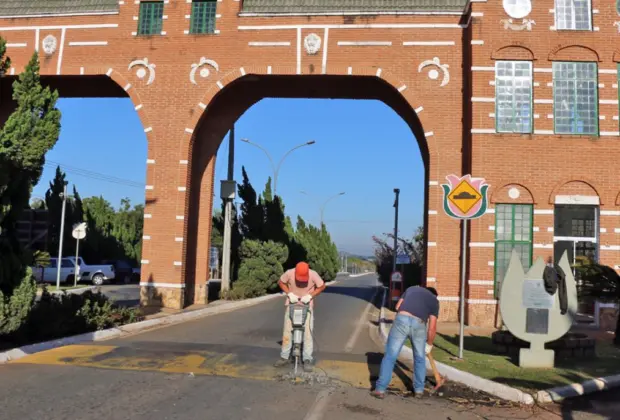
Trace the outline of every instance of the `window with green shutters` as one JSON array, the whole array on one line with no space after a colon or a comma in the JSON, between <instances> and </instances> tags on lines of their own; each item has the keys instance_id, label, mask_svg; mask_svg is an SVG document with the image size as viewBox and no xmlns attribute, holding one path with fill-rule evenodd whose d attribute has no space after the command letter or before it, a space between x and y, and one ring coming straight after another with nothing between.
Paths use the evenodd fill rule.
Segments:
<instances>
[{"instance_id":1,"label":"window with green shutters","mask_svg":"<svg viewBox=\"0 0 620 420\"><path fill-rule=\"evenodd\" d=\"M497 204L495 210L495 259L494 263L495 271L495 296L498 297L500 288L509 264L513 249L517 251L525 271L532 265L533 231L533 206L526 204Z\"/></svg>"},{"instance_id":2,"label":"window with green shutters","mask_svg":"<svg viewBox=\"0 0 620 420\"><path fill-rule=\"evenodd\" d=\"M163 1L142 1L140 3L138 27L137 35L160 35L162 31L164 3Z\"/></svg>"},{"instance_id":3,"label":"window with green shutters","mask_svg":"<svg viewBox=\"0 0 620 420\"><path fill-rule=\"evenodd\" d=\"M217 4L216 0L192 0L192 8L190 29L190 33L195 34L211 34L215 33L216 19L216 8Z\"/></svg>"},{"instance_id":4,"label":"window with green shutters","mask_svg":"<svg viewBox=\"0 0 620 420\"><path fill-rule=\"evenodd\" d=\"M554 113L555 133L560 134L572 134L599 135L598 98L598 75L597 64L592 62L553 62Z\"/></svg>"}]
</instances>

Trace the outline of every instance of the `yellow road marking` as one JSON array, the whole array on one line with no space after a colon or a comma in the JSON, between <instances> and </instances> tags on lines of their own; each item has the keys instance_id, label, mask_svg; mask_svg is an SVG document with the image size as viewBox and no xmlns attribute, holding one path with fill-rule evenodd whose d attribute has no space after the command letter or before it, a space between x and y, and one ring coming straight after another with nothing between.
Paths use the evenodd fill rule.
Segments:
<instances>
[{"instance_id":1,"label":"yellow road marking","mask_svg":"<svg viewBox=\"0 0 620 420\"><path fill-rule=\"evenodd\" d=\"M239 355L232 353L220 353L208 351L177 352L156 350L152 351L112 346L84 345L70 345L30 355L10 363L14 364L67 365L105 369L131 371L142 371L231 377L269 381L276 381L285 371L260 362L246 363L241 361ZM370 376L377 376L378 366L360 362L351 362L332 360L319 360L316 365L316 370L322 371L331 378L355 387L370 388ZM396 380L394 385L402 387L401 381Z\"/></svg>"}]
</instances>

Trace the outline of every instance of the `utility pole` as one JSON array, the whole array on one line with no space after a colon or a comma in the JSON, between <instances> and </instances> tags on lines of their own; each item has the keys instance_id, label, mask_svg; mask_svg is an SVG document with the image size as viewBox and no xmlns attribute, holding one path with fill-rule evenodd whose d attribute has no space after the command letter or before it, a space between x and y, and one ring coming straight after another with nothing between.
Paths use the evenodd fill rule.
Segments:
<instances>
[{"instance_id":1,"label":"utility pole","mask_svg":"<svg viewBox=\"0 0 620 420\"><path fill-rule=\"evenodd\" d=\"M395 197L394 205L395 211L394 234L394 239L393 262L393 268L392 272L396 272L397 267L396 266L397 259L398 237L398 219L399 201L399 197L400 189L396 188L394 189Z\"/></svg>"},{"instance_id":2,"label":"utility pole","mask_svg":"<svg viewBox=\"0 0 620 420\"><path fill-rule=\"evenodd\" d=\"M57 264L57 270L56 289L59 290L60 288L60 281L62 261L63 240L64 236L65 214L66 210L67 188L67 183L65 182L63 189L63 193L61 193L62 202L61 221L60 234L58 255Z\"/></svg>"},{"instance_id":3,"label":"utility pole","mask_svg":"<svg viewBox=\"0 0 620 420\"><path fill-rule=\"evenodd\" d=\"M235 192L233 188L231 197L231 191L222 191L222 198L226 201L224 219L224 230L222 258L222 268L221 291L226 291L230 289L231 247L232 219L232 206ZM236 189L233 178L234 178L234 123L229 135L229 147L228 166L227 183L231 189L231 186ZM225 186L223 182L221 186Z\"/></svg>"}]
</instances>

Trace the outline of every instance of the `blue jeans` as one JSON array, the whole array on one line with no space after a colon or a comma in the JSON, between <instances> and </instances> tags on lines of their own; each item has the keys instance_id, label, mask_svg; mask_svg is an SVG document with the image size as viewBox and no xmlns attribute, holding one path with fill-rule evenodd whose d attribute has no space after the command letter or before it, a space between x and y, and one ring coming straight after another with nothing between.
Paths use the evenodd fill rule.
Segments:
<instances>
[{"instance_id":1,"label":"blue jeans","mask_svg":"<svg viewBox=\"0 0 620 420\"><path fill-rule=\"evenodd\" d=\"M425 349L427 334L426 325L416 318L405 315L397 315L391 328L386 345L385 353L381 365L379 378L376 383L376 391L385 392L391 380L395 364L402 348L407 338L410 338L413 346L414 362L414 393L423 393L426 374Z\"/></svg>"}]
</instances>

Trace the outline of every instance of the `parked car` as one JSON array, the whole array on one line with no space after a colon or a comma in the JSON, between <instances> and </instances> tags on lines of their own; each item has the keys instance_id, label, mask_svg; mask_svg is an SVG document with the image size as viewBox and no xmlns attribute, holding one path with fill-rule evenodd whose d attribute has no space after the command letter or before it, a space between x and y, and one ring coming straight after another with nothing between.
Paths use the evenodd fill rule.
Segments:
<instances>
[{"instance_id":1,"label":"parked car","mask_svg":"<svg viewBox=\"0 0 620 420\"><path fill-rule=\"evenodd\" d=\"M122 260L103 260L101 264L113 265L115 269L115 283L120 284L128 284L135 280L133 274L133 270L132 266L128 261Z\"/></svg>"},{"instance_id":2,"label":"parked car","mask_svg":"<svg viewBox=\"0 0 620 420\"><path fill-rule=\"evenodd\" d=\"M112 282L115 278L115 269L114 265L87 265L81 257L78 258L79 274L79 281L88 281L95 285L101 285L106 282ZM75 257L67 257L71 262L75 263Z\"/></svg>"},{"instance_id":3,"label":"parked car","mask_svg":"<svg viewBox=\"0 0 620 420\"><path fill-rule=\"evenodd\" d=\"M38 283L56 283L57 279L58 258L51 258L49 266L45 267L40 266L32 268L35 279ZM73 281L74 275L75 265L72 260L63 258L62 260L60 272L60 283L66 283L70 280Z\"/></svg>"}]
</instances>

